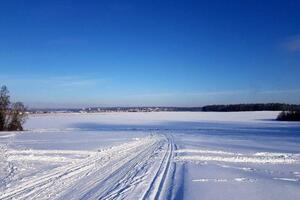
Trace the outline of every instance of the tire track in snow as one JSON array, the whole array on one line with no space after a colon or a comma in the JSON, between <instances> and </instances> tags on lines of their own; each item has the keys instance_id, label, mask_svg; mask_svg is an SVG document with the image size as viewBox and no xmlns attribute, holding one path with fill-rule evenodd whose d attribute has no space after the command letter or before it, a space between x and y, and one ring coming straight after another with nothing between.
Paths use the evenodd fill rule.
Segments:
<instances>
[{"instance_id":1,"label":"tire track in snow","mask_svg":"<svg viewBox=\"0 0 300 200\"><path fill-rule=\"evenodd\" d=\"M141 141L133 142L115 147L112 148L90 157L80 162L75 163L62 167L57 168L49 172L44 175L38 176L21 184L17 187L13 188L8 188L0 197L0 199L9 199L13 198L24 199L41 199L49 197L53 198L58 195L66 189L71 186L77 181L94 171L101 168L104 165L109 165L111 160L117 160L131 153L136 150L142 146L147 146L149 142L154 142L154 139L146 139Z\"/></svg>"},{"instance_id":2,"label":"tire track in snow","mask_svg":"<svg viewBox=\"0 0 300 200\"><path fill-rule=\"evenodd\" d=\"M170 135L166 135L167 145L168 146L166 150L162 160L159 167L156 172L155 176L153 176L151 183L149 186L142 199L165 199L168 195L168 193L172 192L169 187L171 184L166 181L167 176L171 176L170 171L171 171L170 167L171 165L172 159L174 156L174 146L173 139Z\"/></svg>"},{"instance_id":3,"label":"tire track in snow","mask_svg":"<svg viewBox=\"0 0 300 200\"><path fill-rule=\"evenodd\" d=\"M124 144L98 153L80 161L69 165L57 168L35 178L28 180L13 188L8 188L0 195L0 199L93 199L121 199L131 195L136 197L145 193L144 198L152 197L157 200L162 197L164 192L169 189L164 190L166 179L167 178L171 160L173 156L173 143L170 137L156 135L155 136ZM152 171L156 171L155 175Z\"/></svg>"},{"instance_id":4,"label":"tire track in snow","mask_svg":"<svg viewBox=\"0 0 300 200\"><path fill-rule=\"evenodd\" d=\"M121 193L136 185L132 185L131 183L136 174L142 169L137 166L145 164L147 160L151 157L153 152L161 146L161 142L155 143L136 155L133 155L123 160L126 162L116 163L116 170L113 170L113 173L109 173L103 181L99 180L97 185L93 188L88 191L81 199L111 199L120 198L125 194ZM111 166L110 165L108 171L110 171Z\"/></svg>"}]
</instances>

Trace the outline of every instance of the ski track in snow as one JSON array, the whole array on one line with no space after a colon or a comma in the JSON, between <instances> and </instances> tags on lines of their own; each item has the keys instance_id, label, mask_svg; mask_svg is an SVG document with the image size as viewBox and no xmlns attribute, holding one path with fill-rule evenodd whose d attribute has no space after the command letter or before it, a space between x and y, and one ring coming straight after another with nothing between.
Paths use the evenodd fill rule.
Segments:
<instances>
[{"instance_id":1,"label":"ski track in snow","mask_svg":"<svg viewBox=\"0 0 300 200\"><path fill-rule=\"evenodd\" d=\"M4 200L9 199L126 199L164 199L172 192L169 188L170 181L166 181L172 172L171 164L174 154L174 146L172 138L166 135L154 135L103 150L96 152L71 152L65 151L61 152L57 151L36 151L32 150L26 151L11 151L10 154L15 155L12 160L17 159L18 155L23 156L27 159L40 159L44 162L48 155L56 155L77 153L81 156L86 156L81 159L71 159L64 165L21 181L18 185L6 188L0 195L0 199Z\"/></svg>"}]
</instances>

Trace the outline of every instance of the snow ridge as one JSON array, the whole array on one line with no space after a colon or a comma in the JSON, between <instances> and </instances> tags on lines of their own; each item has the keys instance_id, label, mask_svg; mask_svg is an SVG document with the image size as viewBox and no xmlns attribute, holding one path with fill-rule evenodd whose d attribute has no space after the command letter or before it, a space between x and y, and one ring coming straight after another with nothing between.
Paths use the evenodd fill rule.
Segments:
<instances>
[{"instance_id":1,"label":"snow ridge","mask_svg":"<svg viewBox=\"0 0 300 200\"><path fill-rule=\"evenodd\" d=\"M205 162L210 161L218 162L241 163L246 163L269 164L285 164L300 163L300 154L281 153L263 152L259 152L252 154L245 154L230 152L210 150L192 149L181 149L176 151L178 154L175 159L178 161L201 161Z\"/></svg>"}]
</instances>

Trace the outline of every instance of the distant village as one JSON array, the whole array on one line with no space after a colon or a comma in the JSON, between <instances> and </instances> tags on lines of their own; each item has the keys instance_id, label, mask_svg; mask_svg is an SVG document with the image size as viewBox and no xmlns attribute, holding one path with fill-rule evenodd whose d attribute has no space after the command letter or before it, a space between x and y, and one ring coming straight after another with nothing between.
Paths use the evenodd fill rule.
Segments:
<instances>
[{"instance_id":1,"label":"distant village","mask_svg":"<svg viewBox=\"0 0 300 200\"><path fill-rule=\"evenodd\" d=\"M164 112L171 111L202 111L202 107L89 107L87 108L62 109L28 109L28 113L31 114L38 114L57 113L96 113L117 112L159 112L166 111Z\"/></svg>"},{"instance_id":2,"label":"distant village","mask_svg":"<svg viewBox=\"0 0 300 200\"><path fill-rule=\"evenodd\" d=\"M239 104L217 105L209 105L201 107L96 107L78 108L54 109L29 109L26 111L30 114L36 114L59 113L97 113L118 112L181 112L179 111L197 112L201 111L206 112L228 112L251 111L295 111L300 112L300 105L291 104L275 103L255 103L253 104Z\"/></svg>"}]
</instances>

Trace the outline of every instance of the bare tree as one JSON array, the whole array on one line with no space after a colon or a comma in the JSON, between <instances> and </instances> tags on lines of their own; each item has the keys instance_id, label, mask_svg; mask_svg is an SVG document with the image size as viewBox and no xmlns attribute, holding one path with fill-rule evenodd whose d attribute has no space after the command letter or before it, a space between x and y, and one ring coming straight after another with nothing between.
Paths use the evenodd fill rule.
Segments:
<instances>
[{"instance_id":1,"label":"bare tree","mask_svg":"<svg viewBox=\"0 0 300 200\"><path fill-rule=\"evenodd\" d=\"M2 86L0 92L0 131L22 131L23 129L22 125L23 125L25 121L27 116L26 113L26 109L22 102L18 102L11 104L10 99L9 92L6 86Z\"/></svg>"}]
</instances>

